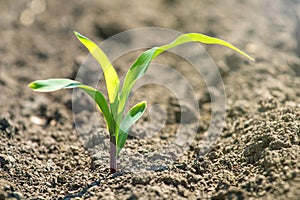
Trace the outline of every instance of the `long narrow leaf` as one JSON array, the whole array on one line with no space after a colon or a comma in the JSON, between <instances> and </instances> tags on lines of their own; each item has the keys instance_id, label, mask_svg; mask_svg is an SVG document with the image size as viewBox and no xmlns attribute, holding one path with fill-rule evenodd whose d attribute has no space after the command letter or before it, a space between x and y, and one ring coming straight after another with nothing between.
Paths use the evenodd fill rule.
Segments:
<instances>
[{"instance_id":1,"label":"long narrow leaf","mask_svg":"<svg viewBox=\"0 0 300 200\"><path fill-rule=\"evenodd\" d=\"M169 49L185 43L192 42L198 42L206 44L216 44L224 46L232 49L251 60L254 61L254 59L245 53L229 43L223 40L216 38L207 36L202 34L194 33L191 33L182 35L175 39L172 43L159 47L155 47L146 51L137 58L126 75L125 79L120 98L120 102L118 110L118 113L122 113L127 102L128 97L131 90L133 86L137 79L143 76L146 72L151 61L157 57L160 54Z\"/></svg>"},{"instance_id":2,"label":"long narrow leaf","mask_svg":"<svg viewBox=\"0 0 300 200\"><path fill-rule=\"evenodd\" d=\"M78 86L79 85L83 85L80 82L68 79L63 79L55 78L53 79L41 80L37 80L33 82L32 82L27 86L29 87L33 90L39 92L51 92L56 91L61 89L74 88Z\"/></svg>"},{"instance_id":3,"label":"long narrow leaf","mask_svg":"<svg viewBox=\"0 0 300 200\"><path fill-rule=\"evenodd\" d=\"M38 80L33 82L28 85L32 90L39 92L51 92L63 89L67 89L78 88L82 89L85 92L95 101L100 111L102 112L107 123L108 129L110 130L113 128L111 123L112 119L109 109L108 105L105 98L102 93L101 93L97 90L89 86L83 84L77 81L72 80L68 79L49 79L45 80Z\"/></svg>"},{"instance_id":4,"label":"long narrow leaf","mask_svg":"<svg viewBox=\"0 0 300 200\"><path fill-rule=\"evenodd\" d=\"M87 48L92 55L98 62L102 68L105 77L109 100L111 104L115 102L116 98L118 98L119 84L119 78L113 66L109 60L106 55L96 44L86 37L77 32L74 32L79 41Z\"/></svg>"},{"instance_id":5,"label":"long narrow leaf","mask_svg":"<svg viewBox=\"0 0 300 200\"><path fill-rule=\"evenodd\" d=\"M154 57L154 58L160 54L161 53L169 49L185 43L192 42L199 42L205 44L215 44L224 46L229 48L235 51L244 56L250 60L254 61L256 60L244 52L240 50L231 44L223 40L213 37L208 36L203 34L195 33L189 33L180 36L174 41L172 43L159 47L159 49L155 52Z\"/></svg>"},{"instance_id":6,"label":"long narrow leaf","mask_svg":"<svg viewBox=\"0 0 300 200\"><path fill-rule=\"evenodd\" d=\"M126 115L120 125L119 134L118 132L117 139L117 155L119 154L122 148L123 148L126 141L127 140L128 132L130 128L143 114L146 109L146 102L144 101L142 101L131 108Z\"/></svg>"}]
</instances>

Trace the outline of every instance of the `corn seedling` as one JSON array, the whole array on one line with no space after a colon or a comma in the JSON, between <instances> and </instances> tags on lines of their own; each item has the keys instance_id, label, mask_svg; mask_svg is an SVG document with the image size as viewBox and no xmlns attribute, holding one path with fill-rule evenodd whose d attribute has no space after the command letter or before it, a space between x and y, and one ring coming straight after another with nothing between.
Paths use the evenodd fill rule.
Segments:
<instances>
[{"instance_id":1,"label":"corn seedling","mask_svg":"<svg viewBox=\"0 0 300 200\"><path fill-rule=\"evenodd\" d=\"M146 109L146 102L143 101L135 105L124 115L124 109L127 103L130 92L135 82L145 74L149 66L150 62L163 52L169 49L182 44L190 42L198 42L206 44L218 44L232 49L243 55L249 59L255 60L229 43L223 40L196 33L190 33L182 35L176 38L172 43L158 47L154 47L142 53L134 62L127 73L122 87L121 88L119 78L113 66L105 54L96 44L86 37L77 32L74 32L79 41L84 45L98 62L102 68L105 78L108 96L108 102L102 93L94 88L74 80L60 78L41 80L37 80L27 85L33 90L39 92L51 92L63 89L67 89L80 88L92 98L101 112L103 113L110 139L110 172L115 173L117 169L116 160L125 144L131 126L142 116Z\"/></svg>"}]
</instances>

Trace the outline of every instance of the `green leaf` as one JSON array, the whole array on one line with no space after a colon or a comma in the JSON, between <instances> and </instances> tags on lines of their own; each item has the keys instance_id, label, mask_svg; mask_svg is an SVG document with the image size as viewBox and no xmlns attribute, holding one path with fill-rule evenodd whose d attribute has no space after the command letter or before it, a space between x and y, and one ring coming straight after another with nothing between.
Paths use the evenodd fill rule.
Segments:
<instances>
[{"instance_id":1,"label":"green leaf","mask_svg":"<svg viewBox=\"0 0 300 200\"><path fill-rule=\"evenodd\" d=\"M68 79L49 79L45 80L38 80L33 82L28 85L32 90L39 92L51 92L56 91L62 89L66 89L79 88L81 89L89 95L96 103L99 109L103 114L107 124L109 131L112 130L112 119L108 105L105 98L102 93L101 93L97 90L89 86L83 84L77 81L72 80Z\"/></svg>"},{"instance_id":2,"label":"green leaf","mask_svg":"<svg viewBox=\"0 0 300 200\"><path fill-rule=\"evenodd\" d=\"M240 50L231 44L223 40L213 37L208 36L203 34L195 33L189 33L180 36L174 41L172 43L159 47L159 49L155 52L154 57L154 58L160 54L161 53L169 49L185 43L192 42L199 42L205 44L215 44L224 46L229 48L239 53L244 56L250 60L254 61L256 60L244 52Z\"/></svg>"},{"instance_id":3,"label":"green leaf","mask_svg":"<svg viewBox=\"0 0 300 200\"><path fill-rule=\"evenodd\" d=\"M80 82L68 79L48 79L46 80L38 80L31 83L28 86L35 91L40 92L51 92L66 88L74 88L79 85L83 85Z\"/></svg>"},{"instance_id":4,"label":"green leaf","mask_svg":"<svg viewBox=\"0 0 300 200\"><path fill-rule=\"evenodd\" d=\"M137 120L141 118L146 109L146 102L144 101L142 101L131 108L126 115L122 121L120 125L119 134L118 132L117 139L117 155L119 154L122 148L123 148L126 141L127 140L128 132L130 128Z\"/></svg>"},{"instance_id":5,"label":"green leaf","mask_svg":"<svg viewBox=\"0 0 300 200\"><path fill-rule=\"evenodd\" d=\"M113 66L110 62L106 55L96 44L86 37L75 31L74 32L75 34L78 39L89 51L92 55L98 62L102 68L105 77L108 94L110 103L113 104L118 97L119 85L120 85L119 80L119 78Z\"/></svg>"},{"instance_id":6,"label":"green leaf","mask_svg":"<svg viewBox=\"0 0 300 200\"><path fill-rule=\"evenodd\" d=\"M216 44L224 46L232 49L251 60L254 61L254 59L245 53L229 43L223 40L216 38L207 36L202 34L194 33L189 33L180 36L171 43L160 47L155 47L146 51L138 57L129 70L126 75L123 86L120 98L119 108L118 109L118 113L122 113L127 102L128 97L133 86L137 79L143 76L146 72L151 61L157 57L160 54L169 49L185 43L192 42L198 42L206 44Z\"/></svg>"}]
</instances>

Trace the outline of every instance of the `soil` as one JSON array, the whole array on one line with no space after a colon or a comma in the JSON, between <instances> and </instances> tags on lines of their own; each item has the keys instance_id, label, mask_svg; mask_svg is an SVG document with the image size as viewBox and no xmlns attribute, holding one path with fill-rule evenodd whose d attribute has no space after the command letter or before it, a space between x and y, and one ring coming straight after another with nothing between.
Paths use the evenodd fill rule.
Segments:
<instances>
[{"instance_id":1,"label":"soil","mask_svg":"<svg viewBox=\"0 0 300 200\"><path fill-rule=\"evenodd\" d=\"M288 1L271 0L259 1L230 0L224 1L208 0L196 1L163 0L141 1L106 1L102 0L76 1L11 0L1 1L0 8L1 17L0 68L0 200L5 199L299 199L300 195L300 45L300 2L292 0ZM133 130L119 162L120 169L118 173L110 175L107 161L108 151L100 151L108 141L104 127L103 119L95 120L89 111L76 111L94 122L94 127L85 129L86 137L77 133L73 119L72 100L72 91L64 91L46 94L32 92L26 85L33 80L54 77L74 78L87 52L77 41L72 32L76 30L96 41L101 41L127 29L150 26L167 28L183 32L199 32L222 38L234 44L256 58L256 62L249 62L231 51L218 46L204 46L218 66L225 86L226 94L226 117L221 135L213 144L208 153L202 154L202 144L211 116L211 103L208 91L203 81L193 76L193 70L182 60L178 60L167 53L156 60L172 66L190 78L197 93L201 117L197 123L184 124L185 131L196 130L197 135L185 151L172 162L165 162L152 165L143 164L144 156L169 156L154 153L162 146L166 145L178 126L178 102L172 94L157 86L148 86L132 97L132 103L145 99L149 105L159 103L162 107L155 107L166 111L154 116L154 120L166 113L167 121L163 129L156 134L157 130L146 125L151 116L147 113ZM123 74L136 55L133 53L116 60L117 71ZM134 155L137 166L133 166L126 154ZM143 135L152 133L154 137L143 137ZM97 139L105 142L97 144ZM146 166L142 170L139 166Z\"/></svg>"}]
</instances>

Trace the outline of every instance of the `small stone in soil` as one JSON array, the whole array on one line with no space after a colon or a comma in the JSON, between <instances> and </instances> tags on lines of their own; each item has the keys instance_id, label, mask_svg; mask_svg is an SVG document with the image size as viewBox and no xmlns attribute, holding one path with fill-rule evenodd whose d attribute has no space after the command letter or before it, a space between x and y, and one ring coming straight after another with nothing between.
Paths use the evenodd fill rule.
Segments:
<instances>
[{"instance_id":1,"label":"small stone in soil","mask_svg":"<svg viewBox=\"0 0 300 200\"><path fill-rule=\"evenodd\" d=\"M38 117L36 116L30 116L30 121L35 124L38 125L45 125L46 124L46 120Z\"/></svg>"}]
</instances>

